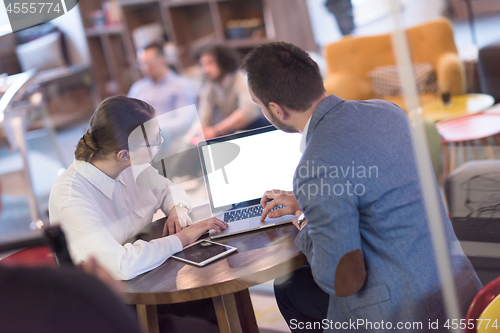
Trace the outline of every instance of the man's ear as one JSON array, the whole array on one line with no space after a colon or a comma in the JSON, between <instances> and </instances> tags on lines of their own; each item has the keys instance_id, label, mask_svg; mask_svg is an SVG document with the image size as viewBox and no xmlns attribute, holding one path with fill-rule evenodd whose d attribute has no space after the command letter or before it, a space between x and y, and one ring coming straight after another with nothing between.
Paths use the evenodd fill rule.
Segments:
<instances>
[{"instance_id":1,"label":"man's ear","mask_svg":"<svg viewBox=\"0 0 500 333\"><path fill-rule=\"evenodd\" d=\"M270 102L269 105L269 109L278 119L282 121L287 119L289 115L287 110L278 104L274 102Z\"/></svg>"},{"instance_id":2,"label":"man's ear","mask_svg":"<svg viewBox=\"0 0 500 333\"><path fill-rule=\"evenodd\" d=\"M129 151L124 149L125 150L120 150L116 155L118 160L122 162L128 161L130 158L130 156Z\"/></svg>"}]
</instances>

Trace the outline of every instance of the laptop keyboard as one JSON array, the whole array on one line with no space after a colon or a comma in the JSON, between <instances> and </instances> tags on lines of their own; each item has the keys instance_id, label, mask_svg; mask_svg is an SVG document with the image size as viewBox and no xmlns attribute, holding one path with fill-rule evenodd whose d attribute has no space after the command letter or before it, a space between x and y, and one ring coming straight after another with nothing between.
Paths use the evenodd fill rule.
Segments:
<instances>
[{"instance_id":1,"label":"laptop keyboard","mask_svg":"<svg viewBox=\"0 0 500 333\"><path fill-rule=\"evenodd\" d=\"M245 219L261 216L263 211L263 207L260 205L255 205L257 206L253 206L240 209L236 210L229 211L224 213L224 221L227 223ZM285 205L279 205L274 208L270 211L273 211L277 209L280 209L285 207Z\"/></svg>"}]
</instances>

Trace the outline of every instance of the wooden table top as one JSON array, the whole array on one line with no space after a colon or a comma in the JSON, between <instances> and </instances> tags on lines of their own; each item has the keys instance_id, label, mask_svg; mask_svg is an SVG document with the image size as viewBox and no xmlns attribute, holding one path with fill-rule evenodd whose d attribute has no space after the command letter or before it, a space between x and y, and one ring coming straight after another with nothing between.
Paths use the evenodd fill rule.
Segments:
<instances>
[{"instance_id":1,"label":"wooden table top","mask_svg":"<svg viewBox=\"0 0 500 333\"><path fill-rule=\"evenodd\" d=\"M124 301L131 304L164 304L182 302L213 297L240 291L284 275L302 266L307 263L305 256L301 253L294 243L298 230L291 223L282 226L269 228L216 240L218 242L237 247L237 252L223 258L204 267L197 267L172 258L168 259L165 263L153 270L124 283ZM160 235L162 229L161 225L155 225L155 234Z\"/></svg>"},{"instance_id":2,"label":"wooden table top","mask_svg":"<svg viewBox=\"0 0 500 333\"><path fill-rule=\"evenodd\" d=\"M422 109L423 113L423 118L436 122L447 119L473 114L484 111L494 104L494 100L492 96L485 94L466 94L464 95L460 95L452 96L450 105L443 104L442 100L438 99L423 105Z\"/></svg>"}]
</instances>

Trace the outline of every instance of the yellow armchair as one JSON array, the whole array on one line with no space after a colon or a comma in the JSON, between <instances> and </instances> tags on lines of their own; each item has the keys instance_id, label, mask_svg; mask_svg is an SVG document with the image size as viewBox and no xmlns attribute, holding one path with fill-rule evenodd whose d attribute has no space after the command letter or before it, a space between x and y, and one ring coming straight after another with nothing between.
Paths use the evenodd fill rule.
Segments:
<instances>
[{"instance_id":1,"label":"yellow armchair","mask_svg":"<svg viewBox=\"0 0 500 333\"><path fill-rule=\"evenodd\" d=\"M325 58L327 62L328 74L324 83L327 94L334 94L342 98L350 100L362 100L376 98L369 74L373 69L380 66L395 65L395 61L390 34L376 36L356 37L348 36L337 42L325 46ZM437 74L437 81L440 91L445 91L448 87L452 95L465 94L465 74L463 66L458 56L453 34L452 24L447 19L441 18L406 30L412 57L414 63L430 63ZM381 98L396 103L405 110L402 96L385 96ZM420 95L421 103L425 103L431 100L438 98L437 94L427 94Z\"/></svg>"},{"instance_id":2,"label":"yellow armchair","mask_svg":"<svg viewBox=\"0 0 500 333\"><path fill-rule=\"evenodd\" d=\"M370 99L374 94L372 85L367 81L345 73L335 73L328 76L324 82L325 87L327 91L331 91L335 92L335 95L347 100L359 100Z\"/></svg>"}]
</instances>

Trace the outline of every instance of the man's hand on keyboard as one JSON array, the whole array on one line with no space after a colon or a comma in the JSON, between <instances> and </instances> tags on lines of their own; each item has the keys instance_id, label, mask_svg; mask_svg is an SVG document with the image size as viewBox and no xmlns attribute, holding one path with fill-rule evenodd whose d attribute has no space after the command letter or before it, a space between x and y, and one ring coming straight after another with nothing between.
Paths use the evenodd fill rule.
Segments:
<instances>
[{"instance_id":1,"label":"man's hand on keyboard","mask_svg":"<svg viewBox=\"0 0 500 333\"><path fill-rule=\"evenodd\" d=\"M296 211L300 209L299 205L293 194L294 193L290 191L274 190L266 191L261 199L260 203L264 209L260 219L262 223L267 216L271 218L275 218L290 214L293 215ZM271 211L274 208L280 205L284 205L284 208L278 209Z\"/></svg>"}]
</instances>

